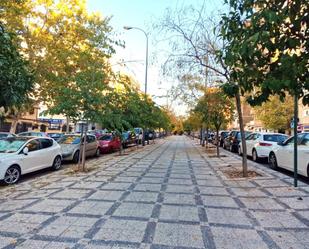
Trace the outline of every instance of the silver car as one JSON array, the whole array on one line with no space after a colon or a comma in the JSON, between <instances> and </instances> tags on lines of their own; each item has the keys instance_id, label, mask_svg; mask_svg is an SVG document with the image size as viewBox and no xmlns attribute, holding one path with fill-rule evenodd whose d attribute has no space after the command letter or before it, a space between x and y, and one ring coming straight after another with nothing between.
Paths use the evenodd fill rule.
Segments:
<instances>
[{"instance_id":1,"label":"silver car","mask_svg":"<svg viewBox=\"0 0 309 249\"><path fill-rule=\"evenodd\" d=\"M73 161L74 163L78 163L80 151L81 138L81 134L67 134L62 137L58 142L59 143L61 147L62 155L63 160L69 161ZM98 156L100 155L100 151L99 149L97 140L95 136L87 134L86 141L86 157L93 156Z\"/></svg>"}]
</instances>

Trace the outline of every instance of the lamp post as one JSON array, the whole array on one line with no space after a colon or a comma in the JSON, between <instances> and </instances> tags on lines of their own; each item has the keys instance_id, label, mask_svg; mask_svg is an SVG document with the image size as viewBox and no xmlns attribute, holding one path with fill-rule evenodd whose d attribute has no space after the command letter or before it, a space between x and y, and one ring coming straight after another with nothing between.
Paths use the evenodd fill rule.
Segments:
<instances>
[{"instance_id":1,"label":"lamp post","mask_svg":"<svg viewBox=\"0 0 309 249\"><path fill-rule=\"evenodd\" d=\"M148 70L148 35L143 29L136 27L126 26L122 27L126 30L128 30L135 29L140 31L143 32L146 38L146 51L145 68L145 91L144 89L145 96L146 98L147 90L147 86Z\"/></svg>"}]
</instances>

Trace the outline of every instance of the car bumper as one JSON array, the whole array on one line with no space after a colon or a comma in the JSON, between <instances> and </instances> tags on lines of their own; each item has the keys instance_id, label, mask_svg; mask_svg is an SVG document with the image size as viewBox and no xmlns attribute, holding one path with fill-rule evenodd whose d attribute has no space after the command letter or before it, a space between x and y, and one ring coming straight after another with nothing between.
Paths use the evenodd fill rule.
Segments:
<instances>
[{"instance_id":1,"label":"car bumper","mask_svg":"<svg viewBox=\"0 0 309 249\"><path fill-rule=\"evenodd\" d=\"M272 147L266 148L256 147L256 152L257 150L258 157L263 158L268 158L269 156L270 151L272 150Z\"/></svg>"},{"instance_id":2,"label":"car bumper","mask_svg":"<svg viewBox=\"0 0 309 249\"><path fill-rule=\"evenodd\" d=\"M73 160L73 153L62 153L61 156L62 156L62 160L65 161L69 161Z\"/></svg>"}]
</instances>

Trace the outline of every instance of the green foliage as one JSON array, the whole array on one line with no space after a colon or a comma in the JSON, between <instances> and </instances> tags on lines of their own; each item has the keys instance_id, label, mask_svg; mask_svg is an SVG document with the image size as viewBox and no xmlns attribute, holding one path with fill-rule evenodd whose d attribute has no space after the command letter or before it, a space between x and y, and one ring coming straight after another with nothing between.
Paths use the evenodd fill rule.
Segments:
<instances>
[{"instance_id":1,"label":"green foliage","mask_svg":"<svg viewBox=\"0 0 309 249\"><path fill-rule=\"evenodd\" d=\"M33 77L30 71L27 63L18 51L17 47L13 44L12 39L12 34L10 34L5 30L4 26L0 22L0 87L1 91L0 100L0 107L4 108L4 111L12 107L19 108L29 100L29 93L33 88Z\"/></svg>"},{"instance_id":2,"label":"green foliage","mask_svg":"<svg viewBox=\"0 0 309 249\"><path fill-rule=\"evenodd\" d=\"M251 105L259 105L268 100L269 96L276 94L284 99L286 91L291 95L304 96L309 88L309 64L308 45L309 41L308 20L308 15L309 5L307 0L291 1L286 1L276 0L272 1L264 0L255 1L247 0L235 0L231 1L227 1L231 11L227 14L223 15L221 22L221 33L225 46L222 54L222 58L231 72L231 81L236 83L242 93L246 92L250 94L248 100ZM302 99L306 102L308 97Z\"/></svg>"},{"instance_id":3,"label":"green foliage","mask_svg":"<svg viewBox=\"0 0 309 249\"><path fill-rule=\"evenodd\" d=\"M291 96L287 96L283 103L280 99L279 96L272 96L269 101L268 101L264 103L260 106L254 108L255 113L258 120L261 120L262 123L265 128L275 130L288 130L290 129L290 125L291 119L293 116L293 99Z\"/></svg>"}]
</instances>

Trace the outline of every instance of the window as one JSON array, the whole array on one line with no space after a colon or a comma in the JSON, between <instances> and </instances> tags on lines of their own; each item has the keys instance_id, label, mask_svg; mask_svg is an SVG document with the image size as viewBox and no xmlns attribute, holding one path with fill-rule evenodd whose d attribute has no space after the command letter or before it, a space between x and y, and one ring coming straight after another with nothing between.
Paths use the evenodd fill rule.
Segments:
<instances>
[{"instance_id":1,"label":"window","mask_svg":"<svg viewBox=\"0 0 309 249\"><path fill-rule=\"evenodd\" d=\"M301 145L309 146L309 134L308 134L304 135L304 136L300 144Z\"/></svg>"},{"instance_id":2,"label":"window","mask_svg":"<svg viewBox=\"0 0 309 249\"><path fill-rule=\"evenodd\" d=\"M40 139L41 145L43 150L44 149L50 147L53 145L53 141L50 139Z\"/></svg>"},{"instance_id":3,"label":"window","mask_svg":"<svg viewBox=\"0 0 309 249\"><path fill-rule=\"evenodd\" d=\"M263 139L264 141L275 142L282 142L284 141L289 137L285 135L269 134L271 135L266 135L262 136L264 137Z\"/></svg>"},{"instance_id":4,"label":"window","mask_svg":"<svg viewBox=\"0 0 309 249\"><path fill-rule=\"evenodd\" d=\"M35 151L40 149L40 142L36 139L31 141L25 146L28 148L29 152Z\"/></svg>"},{"instance_id":5,"label":"window","mask_svg":"<svg viewBox=\"0 0 309 249\"><path fill-rule=\"evenodd\" d=\"M91 136L87 135L87 142L90 143L94 142L96 138L94 137L96 136Z\"/></svg>"},{"instance_id":6,"label":"window","mask_svg":"<svg viewBox=\"0 0 309 249\"><path fill-rule=\"evenodd\" d=\"M254 135L256 134L252 134L250 135L245 139L248 140L252 140Z\"/></svg>"}]
</instances>

